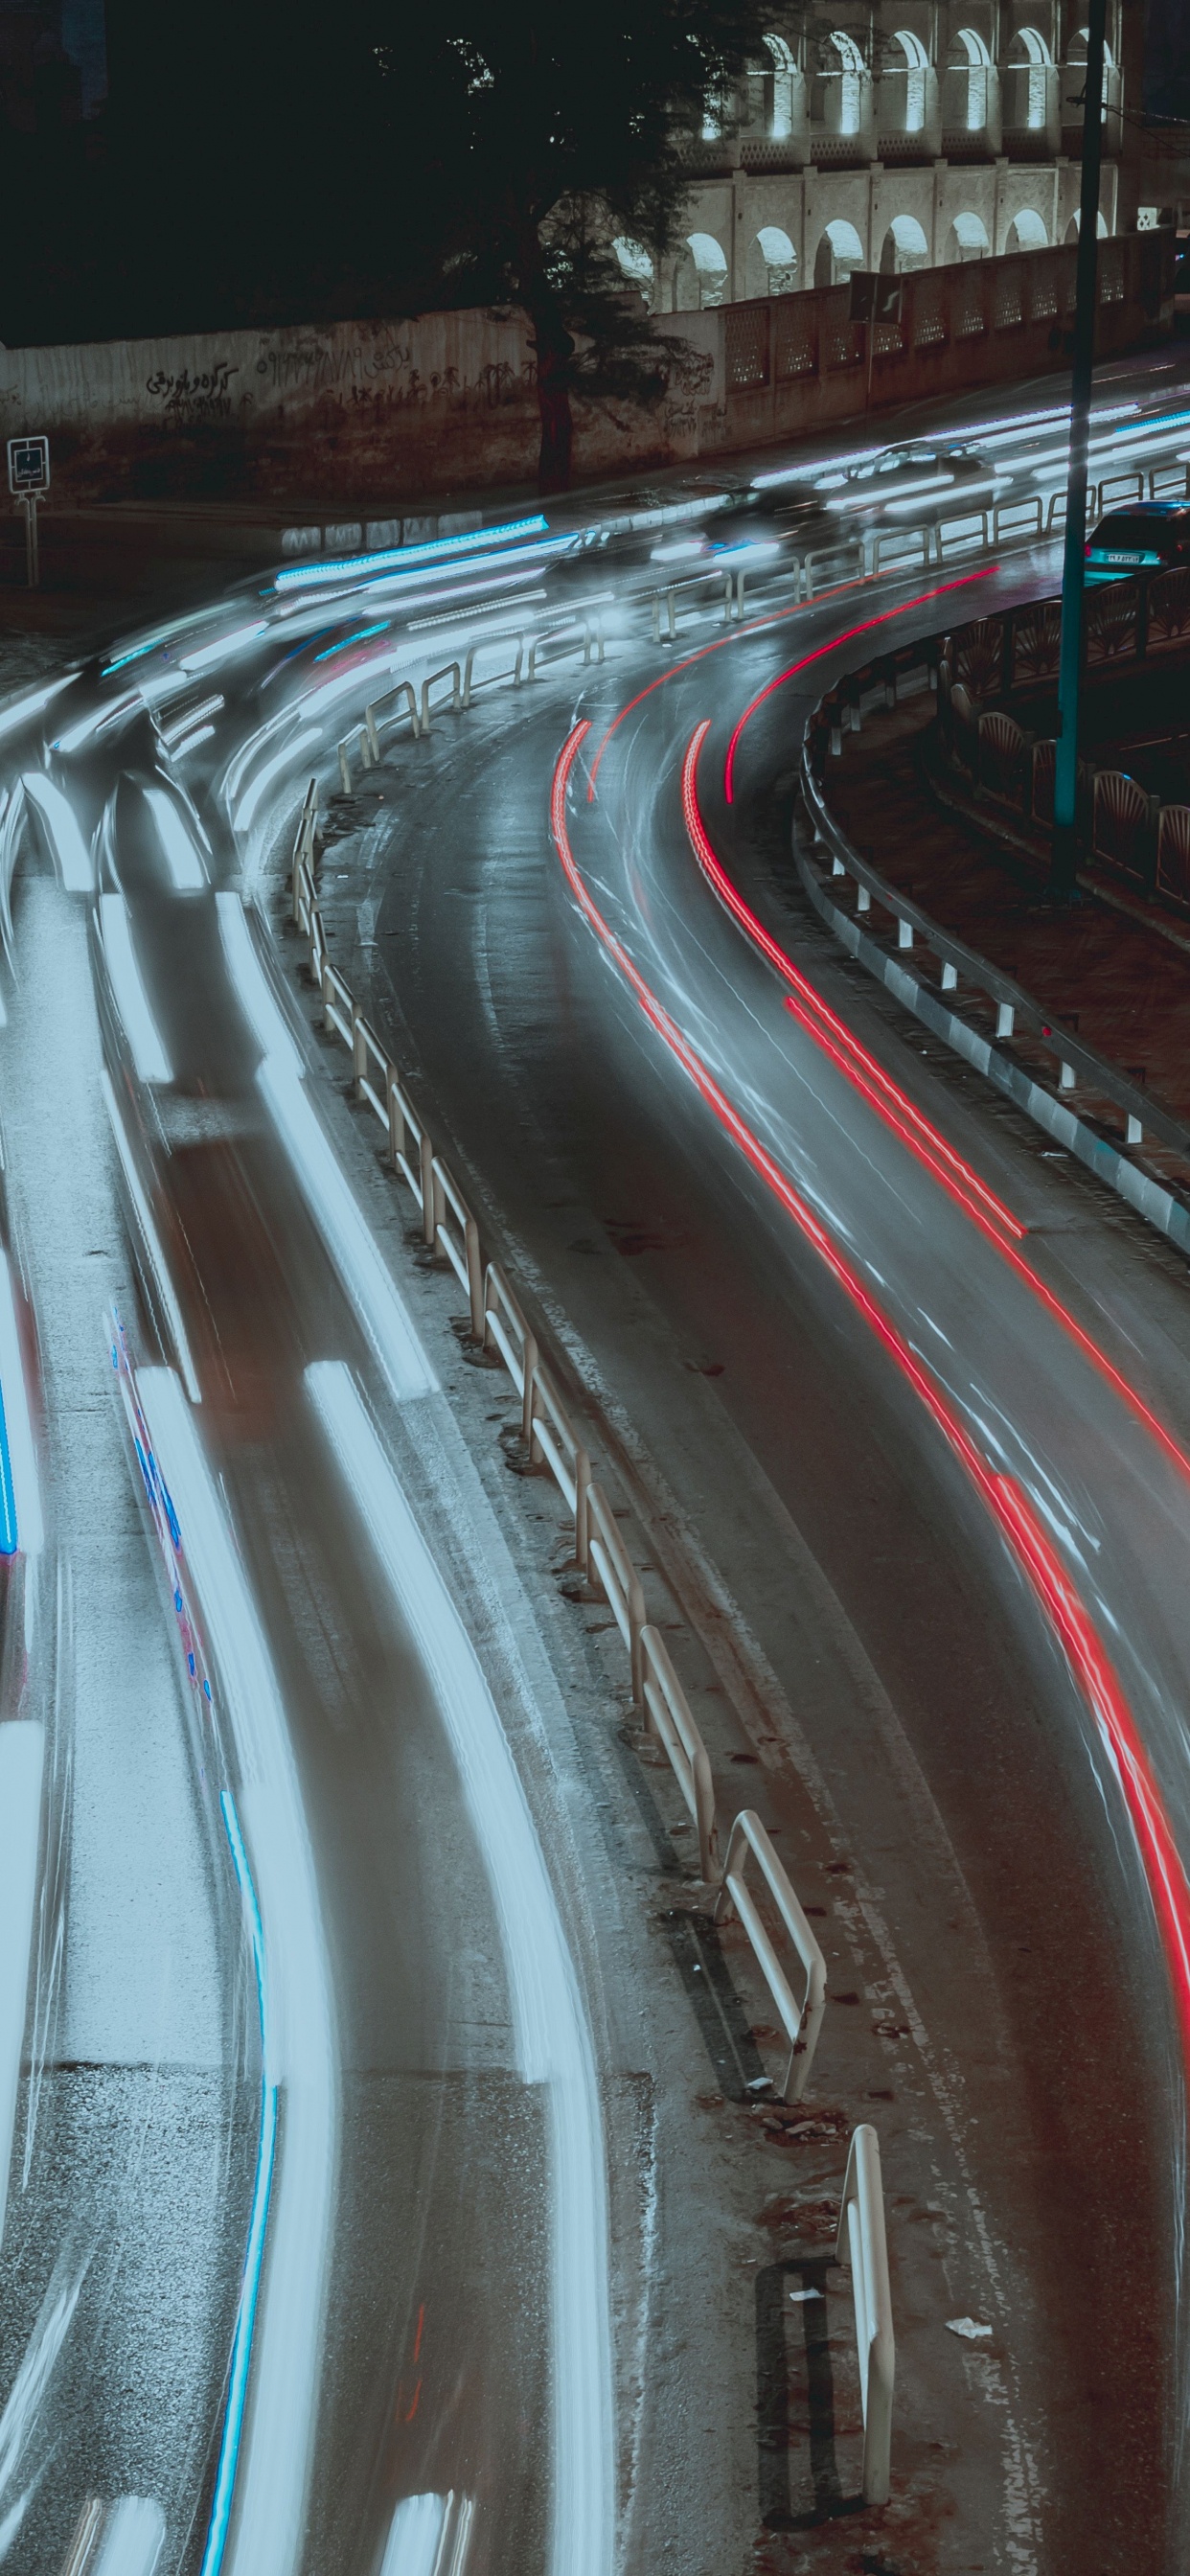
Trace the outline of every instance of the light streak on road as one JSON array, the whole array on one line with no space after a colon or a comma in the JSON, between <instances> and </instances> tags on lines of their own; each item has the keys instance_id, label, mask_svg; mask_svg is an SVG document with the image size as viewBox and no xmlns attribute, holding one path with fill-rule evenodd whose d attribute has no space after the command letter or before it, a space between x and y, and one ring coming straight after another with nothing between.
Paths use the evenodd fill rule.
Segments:
<instances>
[{"instance_id":1,"label":"light streak on road","mask_svg":"<svg viewBox=\"0 0 1190 2576\"><path fill-rule=\"evenodd\" d=\"M196 676L245 650L268 631L267 621L260 620L237 629L197 649L188 649L179 656L179 668L191 677Z\"/></svg>"},{"instance_id":2,"label":"light streak on road","mask_svg":"<svg viewBox=\"0 0 1190 2576\"><path fill-rule=\"evenodd\" d=\"M24 774L21 782L26 796L41 818L62 885L69 892L89 893L93 890L94 876L91 858L69 800L60 788L39 770Z\"/></svg>"},{"instance_id":3,"label":"light streak on road","mask_svg":"<svg viewBox=\"0 0 1190 2576\"><path fill-rule=\"evenodd\" d=\"M86 2272L86 2264L72 2264L62 2255L56 2264L0 2418L0 2564L12 2549L39 2481L34 2475L14 2497L12 2492L21 2473L24 2456L42 2418L49 2388L71 2326Z\"/></svg>"},{"instance_id":4,"label":"light streak on road","mask_svg":"<svg viewBox=\"0 0 1190 2576\"><path fill-rule=\"evenodd\" d=\"M246 831L253 819L266 788L291 764L322 741L321 727L308 725L292 740L270 757L252 779L239 802L234 817L234 827L237 832Z\"/></svg>"},{"instance_id":5,"label":"light streak on road","mask_svg":"<svg viewBox=\"0 0 1190 2576\"><path fill-rule=\"evenodd\" d=\"M172 1085L173 1072L150 1005L134 947L128 910L122 893L107 893L100 895L97 910L103 951L113 998L139 1078L148 1085Z\"/></svg>"},{"instance_id":6,"label":"light streak on road","mask_svg":"<svg viewBox=\"0 0 1190 2576\"><path fill-rule=\"evenodd\" d=\"M256 1987L262 2070L261 2109L248 2238L234 2331L223 2432L201 2576L220 2576L224 2559L242 2439L251 2359L276 2155L278 2120L278 2093L269 2018L267 1966L259 1902L235 1802L228 1790L221 1792L221 1808L247 1924Z\"/></svg>"},{"instance_id":7,"label":"light streak on road","mask_svg":"<svg viewBox=\"0 0 1190 2576\"><path fill-rule=\"evenodd\" d=\"M379 2576L462 2576L474 2511L471 2499L448 2494L424 2493L404 2497L395 2509Z\"/></svg>"},{"instance_id":8,"label":"light streak on road","mask_svg":"<svg viewBox=\"0 0 1190 2576\"><path fill-rule=\"evenodd\" d=\"M321 1362L305 1372L310 1396L381 1567L430 1679L450 1741L499 1920L522 2081L546 2088L550 2152L552 2260L552 2474L550 2564L552 2576L611 2576L614 2536L607 2188L598 2083L590 2032L556 1900L516 1766L478 1658L348 1369L339 1362Z\"/></svg>"},{"instance_id":9,"label":"light streak on road","mask_svg":"<svg viewBox=\"0 0 1190 2576\"><path fill-rule=\"evenodd\" d=\"M1190 1480L1190 1457L1133 1386L1015 1248L1029 1232L925 1118L826 1003L741 897L711 846L697 799L697 761L712 724L708 718L697 728L687 748L681 773L684 815L693 852L713 892L788 987L785 1005L800 1025L970 1217L1037 1300L1153 1438L1181 1475Z\"/></svg>"},{"instance_id":10,"label":"light streak on road","mask_svg":"<svg viewBox=\"0 0 1190 2576\"><path fill-rule=\"evenodd\" d=\"M200 855L172 798L162 788L148 787L145 792L169 871L173 888L178 894L206 890L209 880Z\"/></svg>"},{"instance_id":11,"label":"light streak on road","mask_svg":"<svg viewBox=\"0 0 1190 2576\"><path fill-rule=\"evenodd\" d=\"M650 1023L743 1157L791 1219L923 1404L1003 1534L1064 1654L1088 1707L1119 1784L1163 1944L1181 2039L1183 2073L1190 2081L1190 1893L1174 1836L1129 1704L1091 1619L1023 1487L984 1459L950 1398L776 1160L748 1125L647 983L596 905L574 858L565 817L570 772L591 726L585 719L573 728L558 757L551 794L551 828L560 861L580 909Z\"/></svg>"},{"instance_id":12,"label":"light streak on road","mask_svg":"<svg viewBox=\"0 0 1190 2576\"><path fill-rule=\"evenodd\" d=\"M297 1180L329 1254L398 1403L437 1391L437 1382L398 1291L310 1101L291 1047L285 1055L264 1058L255 1077Z\"/></svg>"},{"instance_id":13,"label":"light streak on road","mask_svg":"<svg viewBox=\"0 0 1190 2576\"><path fill-rule=\"evenodd\" d=\"M265 1057L271 1056L290 1062L300 1079L305 1071L292 1030L270 984L254 945L241 897L226 890L216 895L216 909L225 962L240 1004Z\"/></svg>"},{"instance_id":14,"label":"light streak on road","mask_svg":"<svg viewBox=\"0 0 1190 2576\"><path fill-rule=\"evenodd\" d=\"M275 576L274 587L278 593L315 588L336 581L364 581L373 574L393 567L451 560L486 545L547 534L548 522L542 513L492 528L481 528L406 547L399 546L327 562L284 569Z\"/></svg>"},{"instance_id":15,"label":"light streak on road","mask_svg":"<svg viewBox=\"0 0 1190 2576\"><path fill-rule=\"evenodd\" d=\"M130 2495L119 2498L108 2510L97 2550L86 2561L85 2576L155 2576L166 2540L165 2516L156 2500Z\"/></svg>"},{"instance_id":16,"label":"light streak on road","mask_svg":"<svg viewBox=\"0 0 1190 2576\"><path fill-rule=\"evenodd\" d=\"M172 1369L142 1368L135 1372L136 1392L150 1432L154 1458L172 1501L219 1687L234 1732L239 1778L237 1806L259 1902L269 2002L264 2080L280 2092L283 2145L274 2176L226 2561L234 2576L298 2576L323 2355L339 2109L337 2058L329 1966L322 1933L319 1896L287 1719L266 1639L216 1483L179 1381Z\"/></svg>"},{"instance_id":17,"label":"light streak on road","mask_svg":"<svg viewBox=\"0 0 1190 2576\"><path fill-rule=\"evenodd\" d=\"M6 703L0 710L0 740L28 725L60 692L72 684L74 673L68 673L47 684Z\"/></svg>"},{"instance_id":18,"label":"light streak on road","mask_svg":"<svg viewBox=\"0 0 1190 2576\"><path fill-rule=\"evenodd\" d=\"M3 2238L25 2035L37 1893L45 1730L35 1721L13 1719L0 1725L0 2243Z\"/></svg>"},{"instance_id":19,"label":"light streak on road","mask_svg":"<svg viewBox=\"0 0 1190 2576\"><path fill-rule=\"evenodd\" d=\"M102 1067L99 1080L129 1196L154 1281L161 1313L168 1325L176 1357L191 1404L201 1404L201 1389L193 1362L181 1307L174 1287L161 1238L130 1147L109 1073Z\"/></svg>"},{"instance_id":20,"label":"light streak on road","mask_svg":"<svg viewBox=\"0 0 1190 2576\"><path fill-rule=\"evenodd\" d=\"M8 1487L4 1514L11 1503L11 1520L4 1534L7 1545L0 1543L0 1552L8 1554L18 1549L28 1558L39 1553L44 1543L44 1525L36 1453L11 1260L7 1253L0 1252L0 1478Z\"/></svg>"}]
</instances>

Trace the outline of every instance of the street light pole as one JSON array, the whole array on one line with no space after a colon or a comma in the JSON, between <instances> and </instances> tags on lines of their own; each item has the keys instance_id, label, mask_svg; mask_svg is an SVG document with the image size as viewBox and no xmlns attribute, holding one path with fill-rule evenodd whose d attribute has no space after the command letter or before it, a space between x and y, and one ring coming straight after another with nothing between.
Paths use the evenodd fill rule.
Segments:
<instances>
[{"instance_id":1,"label":"street light pole","mask_svg":"<svg viewBox=\"0 0 1190 2576\"><path fill-rule=\"evenodd\" d=\"M1075 829L1084 621L1086 510L1090 414L1097 305L1097 268L1106 0L1090 0L1084 103L1080 215L1076 278L1076 305L1071 395L1069 463L1062 601L1059 683L1059 737L1056 753L1051 889L1059 898L1068 900L1073 890L1077 861Z\"/></svg>"}]
</instances>

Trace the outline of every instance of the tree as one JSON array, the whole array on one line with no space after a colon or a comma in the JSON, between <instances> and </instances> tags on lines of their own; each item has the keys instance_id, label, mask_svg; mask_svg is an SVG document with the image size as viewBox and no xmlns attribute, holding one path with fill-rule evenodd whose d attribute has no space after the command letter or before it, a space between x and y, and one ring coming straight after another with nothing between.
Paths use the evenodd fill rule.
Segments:
<instances>
[{"instance_id":1,"label":"tree","mask_svg":"<svg viewBox=\"0 0 1190 2576\"><path fill-rule=\"evenodd\" d=\"M535 359L541 428L540 490L566 489L570 474L573 394L626 395L654 402L689 352L652 331L641 295L631 285L612 246L617 239L657 257L676 246L691 178L691 155L710 109L727 121L732 90L777 14L752 0L599 0L586 11L535 0L445 0L442 28L413 28L405 0L371 0L371 41L379 81L388 99L394 152L412 149L438 198L434 231L442 244L438 301L517 305L527 316Z\"/></svg>"}]
</instances>

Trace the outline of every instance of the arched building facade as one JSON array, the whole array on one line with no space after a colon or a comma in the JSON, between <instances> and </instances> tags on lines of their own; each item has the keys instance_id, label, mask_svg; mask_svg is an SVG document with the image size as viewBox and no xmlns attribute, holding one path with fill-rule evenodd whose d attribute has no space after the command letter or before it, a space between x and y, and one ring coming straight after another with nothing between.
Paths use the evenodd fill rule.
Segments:
<instances>
[{"instance_id":1,"label":"arched building facade","mask_svg":"<svg viewBox=\"0 0 1190 2576\"><path fill-rule=\"evenodd\" d=\"M709 132L692 148L686 239L677 254L632 272L655 312L665 313L835 283L857 267L896 272L1065 242L1072 238L1079 197L1086 26L1084 0L881 0L862 8L819 0L783 27L778 9L763 53L742 82L728 134ZM1131 155L1124 96L1140 103L1143 12L1130 0L1109 0L1100 225L1107 235L1156 221L1156 210L1138 206L1139 160Z\"/></svg>"}]
</instances>

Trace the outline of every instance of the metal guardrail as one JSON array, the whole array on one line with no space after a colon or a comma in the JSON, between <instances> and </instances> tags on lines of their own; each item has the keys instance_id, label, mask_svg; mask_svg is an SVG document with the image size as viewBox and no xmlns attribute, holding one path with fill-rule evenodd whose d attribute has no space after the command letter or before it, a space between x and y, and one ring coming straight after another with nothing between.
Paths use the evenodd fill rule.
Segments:
<instances>
[{"instance_id":1,"label":"metal guardrail","mask_svg":"<svg viewBox=\"0 0 1190 2576\"><path fill-rule=\"evenodd\" d=\"M743 1810L733 1824L715 1914L717 1923L735 1912L749 1938L790 2044L790 2055L781 2093L785 2102L800 2102L811 2070L824 2011L826 1972L824 1957L785 1870L762 1823L753 1810ZM800 2006L745 1880L748 1855L755 1856L792 1944L806 1972L806 1993Z\"/></svg>"},{"instance_id":2,"label":"metal guardrail","mask_svg":"<svg viewBox=\"0 0 1190 2576\"><path fill-rule=\"evenodd\" d=\"M317 787L312 779L299 818L291 870L291 917L307 944L310 974L320 993L324 1026L352 1050L355 1097L386 1130L388 1167L406 1182L420 1212L424 1245L453 1269L468 1298L467 1336L474 1351L506 1369L521 1401L520 1452L525 1471L548 1469L574 1520L574 1562L585 1586L609 1604L629 1656L633 1704L647 1741L666 1755L698 1834L701 1879L707 1886L717 1882L716 1798L709 1756L663 1638L647 1617L643 1586L620 1529L617 1513L591 1474L590 1456L571 1422L559 1389L500 1264L485 1260L475 1219L393 1063L328 953L316 887ZM826 1978L822 1957L796 1895L760 1820L749 1810L734 1825L718 1902L738 1914L782 2018L792 2051L784 2098L801 2099L817 2041ZM799 2006L744 1878L747 1850L756 1858L785 1930L807 1972L806 1998Z\"/></svg>"},{"instance_id":3,"label":"metal guardrail","mask_svg":"<svg viewBox=\"0 0 1190 2576\"><path fill-rule=\"evenodd\" d=\"M869 915L873 901L897 922L898 950L911 951L917 941L941 963L940 991L956 995L961 980L996 1003L996 1038L1009 1038L1020 1028L1057 1063L1059 1090L1068 1092L1079 1082L1124 1112L1126 1144L1140 1144L1146 1131L1190 1162L1190 1133L1160 1104L1067 1027L1043 1014L1033 995L892 887L854 848L830 811L816 772L813 745L815 732L829 729L831 748L841 748L843 706L850 711L846 679L821 702L805 733L802 762L802 792L816 834L830 852L833 876L855 882L857 914Z\"/></svg>"},{"instance_id":4,"label":"metal guardrail","mask_svg":"<svg viewBox=\"0 0 1190 2576\"><path fill-rule=\"evenodd\" d=\"M880 2505L889 2500L892 2408L895 2376L895 2354L879 2144L874 2127L864 2122L853 2131L848 2156L836 2248L836 2261L851 2267L864 2431L863 2462L863 2496L865 2504Z\"/></svg>"},{"instance_id":5,"label":"metal guardrail","mask_svg":"<svg viewBox=\"0 0 1190 2576\"><path fill-rule=\"evenodd\" d=\"M357 755L363 770L377 765L381 756L381 734L407 718L412 740L421 740L431 732L434 703L430 693L443 681L450 681L450 705L453 713L469 709L479 688L510 680L514 687L536 680L539 655L582 651L584 664L605 659L605 642L601 620L589 617L569 617L540 629L511 629L499 635L482 636L471 643L462 657L421 676L420 693L411 680L402 679L364 705L362 723L349 731L335 746L343 792L349 794L353 786L352 759ZM474 675L477 657L486 650L512 645L515 649L512 668L477 680Z\"/></svg>"}]
</instances>

